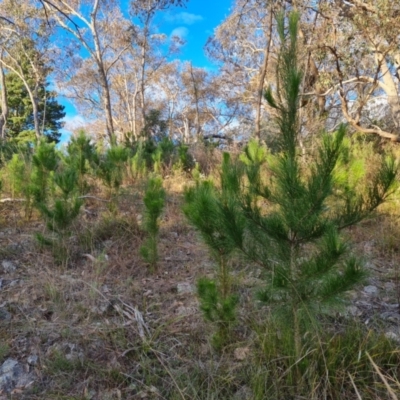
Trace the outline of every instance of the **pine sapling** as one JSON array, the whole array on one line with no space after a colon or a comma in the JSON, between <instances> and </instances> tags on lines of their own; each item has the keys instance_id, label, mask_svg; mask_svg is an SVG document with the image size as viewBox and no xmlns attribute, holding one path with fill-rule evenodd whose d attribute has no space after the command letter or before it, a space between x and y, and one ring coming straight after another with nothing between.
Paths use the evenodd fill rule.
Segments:
<instances>
[{"instance_id":1,"label":"pine sapling","mask_svg":"<svg viewBox=\"0 0 400 400\"><path fill-rule=\"evenodd\" d=\"M243 173L235 165L231 170L230 155L225 153L221 177L221 192L218 192L210 181L199 182L196 187L187 190L185 194L185 201L184 212L187 218L198 231L209 248L216 263L217 269L215 279L201 278L198 283L198 294L205 319L215 323L217 328L212 340L213 345L216 350L220 351L229 343L232 328L236 318L236 308L238 301L238 297L231 292L231 278L229 266L230 259L235 249L235 244L228 233L221 230L220 226L221 220L230 219L224 206L231 203L233 191L237 190L240 182L238 177Z\"/></svg>"},{"instance_id":2,"label":"pine sapling","mask_svg":"<svg viewBox=\"0 0 400 400\"><path fill-rule=\"evenodd\" d=\"M38 144L32 157L32 166L31 183L28 189L31 191L35 204L44 203L46 202L49 192L50 186L50 179L57 167L59 160L59 158L56 152L54 143L47 143L44 139L38 143Z\"/></svg>"},{"instance_id":3,"label":"pine sapling","mask_svg":"<svg viewBox=\"0 0 400 400\"><path fill-rule=\"evenodd\" d=\"M128 159L128 149L121 146L113 145L102 155L98 156L96 162L95 160L97 170L96 171L97 175L102 181L106 187L107 187L112 209L116 208L116 198L123 181L126 168L126 163Z\"/></svg>"},{"instance_id":4,"label":"pine sapling","mask_svg":"<svg viewBox=\"0 0 400 400\"><path fill-rule=\"evenodd\" d=\"M132 158L131 161L131 171L134 179L140 178L146 175L146 171L147 173L146 156L143 141L139 141L138 146L137 144L136 152Z\"/></svg>"},{"instance_id":5,"label":"pine sapling","mask_svg":"<svg viewBox=\"0 0 400 400\"><path fill-rule=\"evenodd\" d=\"M300 125L298 114L302 73L298 66L297 43L297 29L299 17L295 12L286 17L282 14L276 19L281 46L277 67L278 93L273 93L272 88L266 91L265 97L270 106L276 110L280 133L277 154L267 156L253 141L248 146L241 162L233 161L225 154L221 177L221 189L210 190L209 182L202 182L192 189L186 199L185 212L214 254L238 251L256 265L263 267L265 287L259 294L259 299L270 305L271 316L284 330L292 333L292 350L288 350L297 360L301 360L306 333L318 327L318 322L323 314L343 305L346 292L364 280L365 274L362 263L349 252L349 246L341 237L340 230L357 223L368 216L395 191L398 168L393 157L383 157L379 168L369 180L365 189L360 191L358 183L337 174L347 173L340 161L347 150L344 141L346 130L342 125L337 132L322 135L319 150L304 163L298 144ZM263 172L268 169L268 176Z\"/></svg>"},{"instance_id":6,"label":"pine sapling","mask_svg":"<svg viewBox=\"0 0 400 400\"><path fill-rule=\"evenodd\" d=\"M149 263L151 270L155 271L157 267L158 255L158 247L159 219L164 207L166 194L162 186L162 179L154 177L149 179L144 197L145 212L144 214L143 227L148 236L145 242L140 248L140 252L145 261Z\"/></svg>"},{"instance_id":7,"label":"pine sapling","mask_svg":"<svg viewBox=\"0 0 400 400\"><path fill-rule=\"evenodd\" d=\"M90 165L93 163L96 156L96 151L95 146L91 143L91 139L86 135L84 131L80 131L77 136L73 136L68 144L67 149L67 156L63 158L64 163L77 172L78 178L78 185L80 194L84 194L88 190L88 186L86 180L86 176L90 170Z\"/></svg>"},{"instance_id":8,"label":"pine sapling","mask_svg":"<svg viewBox=\"0 0 400 400\"><path fill-rule=\"evenodd\" d=\"M57 197L52 201L38 203L37 206L46 223L47 229L54 235L50 238L38 233L37 238L40 243L44 245L51 245L56 259L62 263L66 263L69 255L68 244L68 240L71 234L70 229L71 226L79 215L83 201L77 197L79 189L77 174L75 169L66 168L65 170L56 172L54 176L54 183L56 187Z\"/></svg>"},{"instance_id":9,"label":"pine sapling","mask_svg":"<svg viewBox=\"0 0 400 400\"><path fill-rule=\"evenodd\" d=\"M11 197L14 198L17 196L23 196L25 201L24 203L25 215L27 217L31 216L33 195L31 180L32 173L32 167L31 158L21 152L13 154L12 158L8 162L5 167L6 173L6 181L9 185L11 193Z\"/></svg>"},{"instance_id":10,"label":"pine sapling","mask_svg":"<svg viewBox=\"0 0 400 400\"><path fill-rule=\"evenodd\" d=\"M26 183L26 166L25 162L23 158L20 154L14 154L11 159L6 166L9 184L10 186L11 196L13 199L18 195L23 194L23 188Z\"/></svg>"}]
</instances>

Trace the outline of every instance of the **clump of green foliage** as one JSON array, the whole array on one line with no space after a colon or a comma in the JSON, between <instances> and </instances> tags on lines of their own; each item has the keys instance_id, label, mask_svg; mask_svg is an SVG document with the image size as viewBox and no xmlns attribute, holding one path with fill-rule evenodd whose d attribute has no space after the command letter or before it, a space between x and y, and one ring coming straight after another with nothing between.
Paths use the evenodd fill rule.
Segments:
<instances>
[{"instance_id":1,"label":"clump of green foliage","mask_svg":"<svg viewBox=\"0 0 400 400\"><path fill-rule=\"evenodd\" d=\"M151 270L155 271L157 267L158 255L158 245L159 223L158 221L164 207L166 194L162 186L162 178L154 177L149 179L144 197L145 212L144 214L143 227L148 236L145 242L140 248L140 252L145 261L149 263Z\"/></svg>"},{"instance_id":2,"label":"clump of green foliage","mask_svg":"<svg viewBox=\"0 0 400 400\"><path fill-rule=\"evenodd\" d=\"M176 170L188 172L193 168L195 167L195 163L193 159L193 158L189 152L189 148L187 145L183 144L179 144L176 148L176 158L177 160L174 165L174 169Z\"/></svg>"},{"instance_id":3,"label":"clump of green foliage","mask_svg":"<svg viewBox=\"0 0 400 400\"><path fill-rule=\"evenodd\" d=\"M51 246L56 260L60 263L67 263L69 256L68 240L71 235L70 229L80 212L83 201L76 196L79 192L79 187L76 169L66 168L55 173L53 178L55 186L55 198L49 201L37 203L37 207L45 220L47 228L54 236L48 237L38 233L37 237L38 241L43 245Z\"/></svg>"},{"instance_id":4,"label":"clump of green foliage","mask_svg":"<svg viewBox=\"0 0 400 400\"><path fill-rule=\"evenodd\" d=\"M198 283L198 293L205 318L210 321L215 323L217 328L212 340L214 348L221 351L229 342L231 329L236 318L235 311L238 299L231 291L231 279L229 265L230 259L235 249L235 243L228 234L222 232L219 226L221 219L229 219L229 215L226 215L226 205L232 202L233 188L237 189L236 185L240 185L238 169L243 169L238 165L231 166L229 154L225 153L222 167L221 180L221 189L219 193L210 181L201 182L194 188L188 189L185 194L185 201L184 212L188 219L199 231L203 239L208 246L217 265L216 281L205 278L200 279Z\"/></svg>"},{"instance_id":5,"label":"clump of green foliage","mask_svg":"<svg viewBox=\"0 0 400 400\"><path fill-rule=\"evenodd\" d=\"M7 175L10 188L11 196L13 199L17 196L23 194L25 185L27 184L26 164L21 154L15 153L12 157L10 161L6 165L5 172Z\"/></svg>"},{"instance_id":6,"label":"clump of green foliage","mask_svg":"<svg viewBox=\"0 0 400 400\"><path fill-rule=\"evenodd\" d=\"M35 150L32 158L32 167L31 182L29 190L32 193L35 204L45 203L51 190L51 178L59 163L59 158L55 148L55 144L42 140L37 145L34 150Z\"/></svg>"},{"instance_id":7,"label":"clump of green foliage","mask_svg":"<svg viewBox=\"0 0 400 400\"><path fill-rule=\"evenodd\" d=\"M137 145L135 154L134 155L131 160L131 172L134 179L140 178L144 176L146 176L145 175L147 171L147 164L145 148L143 141L139 141L138 145Z\"/></svg>"},{"instance_id":8,"label":"clump of green foliage","mask_svg":"<svg viewBox=\"0 0 400 400\"><path fill-rule=\"evenodd\" d=\"M84 131L80 131L77 136L73 136L68 144L66 151L67 151L67 155L63 159L64 163L77 172L78 185L80 194L84 194L88 189L86 178L96 157L96 150L90 138L86 135Z\"/></svg>"},{"instance_id":9,"label":"clump of green foliage","mask_svg":"<svg viewBox=\"0 0 400 400\"><path fill-rule=\"evenodd\" d=\"M116 198L119 192L120 186L122 185L126 169L126 165L129 155L128 149L123 146L112 145L103 155L97 155L94 162L96 166L96 174L102 181L107 188L109 197L111 201L110 205L112 209L116 207Z\"/></svg>"},{"instance_id":10,"label":"clump of green foliage","mask_svg":"<svg viewBox=\"0 0 400 400\"><path fill-rule=\"evenodd\" d=\"M302 72L298 66L297 37L298 15L293 13L286 18L282 13L276 21L281 45L278 61L277 75L279 92L274 94L270 88L266 92L265 97L270 106L277 110L277 123L280 129L279 152L267 157L252 143L247 147L243 163L225 156L221 176L221 189L214 188L209 182L201 183L186 196L186 213L212 251L222 254L236 251L262 268L266 286L257 297L270 307L270 318L282 331L289 332L293 345L287 348L294 351L285 355L297 362L304 357L304 340L308 332L317 331L322 315L342 306L347 291L364 280L365 272L360 261L350 253L349 247L340 234L341 230L366 218L395 191L398 167L393 157L382 157L379 168L370 179L367 188L361 192L348 178L346 190L336 180L337 167L345 149L343 142L347 131L343 125L336 133L322 135L318 152L303 164L298 144L300 125L298 113ZM196 207L204 211L193 217ZM260 172L268 169L268 176Z\"/></svg>"}]
</instances>

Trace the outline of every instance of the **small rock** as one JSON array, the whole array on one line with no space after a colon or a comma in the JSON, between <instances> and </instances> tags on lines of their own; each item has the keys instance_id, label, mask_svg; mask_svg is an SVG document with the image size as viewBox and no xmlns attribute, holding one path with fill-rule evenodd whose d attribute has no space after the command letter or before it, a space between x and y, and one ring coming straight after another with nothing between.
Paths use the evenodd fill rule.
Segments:
<instances>
[{"instance_id":1,"label":"small rock","mask_svg":"<svg viewBox=\"0 0 400 400\"><path fill-rule=\"evenodd\" d=\"M390 309L399 309L400 311L400 305L397 303L387 303L386 305L385 303L385 307L386 307Z\"/></svg>"},{"instance_id":2,"label":"small rock","mask_svg":"<svg viewBox=\"0 0 400 400\"><path fill-rule=\"evenodd\" d=\"M393 322L400 322L400 315L399 313L391 312L385 312L380 315L382 319L384 319Z\"/></svg>"},{"instance_id":3,"label":"small rock","mask_svg":"<svg viewBox=\"0 0 400 400\"><path fill-rule=\"evenodd\" d=\"M349 316L356 317L362 315L362 312L358 307L354 306L349 306L345 308L344 314L345 316Z\"/></svg>"},{"instance_id":4,"label":"small rock","mask_svg":"<svg viewBox=\"0 0 400 400\"><path fill-rule=\"evenodd\" d=\"M391 331L389 331L385 333L385 337L389 339L393 340L397 342L400 342L400 336L395 333Z\"/></svg>"},{"instance_id":5,"label":"small rock","mask_svg":"<svg viewBox=\"0 0 400 400\"><path fill-rule=\"evenodd\" d=\"M365 268L368 269L377 269L375 264L371 262L366 262L364 265Z\"/></svg>"},{"instance_id":6,"label":"small rock","mask_svg":"<svg viewBox=\"0 0 400 400\"><path fill-rule=\"evenodd\" d=\"M170 232L171 236L175 237L173 238L178 238L178 236L179 236L177 232Z\"/></svg>"},{"instance_id":7,"label":"small rock","mask_svg":"<svg viewBox=\"0 0 400 400\"><path fill-rule=\"evenodd\" d=\"M12 317L10 313L4 309L2 308L0 308L0 320L5 321L10 321Z\"/></svg>"},{"instance_id":8,"label":"small rock","mask_svg":"<svg viewBox=\"0 0 400 400\"><path fill-rule=\"evenodd\" d=\"M194 288L193 287L190 283L186 282L182 282L184 283L178 283L177 286L177 290L178 294L191 294L194 292Z\"/></svg>"},{"instance_id":9,"label":"small rock","mask_svg":"<svg viewBox=\"0 0 400 400\"><path fill-rule=\"evenodd\" d=\"M111 240L105 240L103 243L103 244L105 248L109 248L112 247L113 243L113 241ZM109 258L105 256L106 260L107 259Z\"/></svg>"},{"instance_id":10,"label":"small rock","mask_svg":"<svg viewBox=\"0 0 400 400\"><path fill-rule=\"evenodd\" d=\"M103 285L101 288L102 292L105 293L110 293L110 290L107 285Z\"/></svg>"},{"instance_id":11,"label":"small rock","mask_svg":"<svg viewBox=\"0 0 400 400\"><path fill-rule=\"evenodd\" d=\"M356 302L357 305L362 307L370 309L373 308L377 308L377 306L367 301L360 300Z\"/></svg>"},{"instance_id":12,"label":"small rock","mask_svg":"<svg viewBox=\"0 0 400 400\"><path fill-rule=\"evenodd\" d=\"M384 285L385 289L390 290L396 289L394 288L396 287L395 283L391 282L386 282Z\"/></svg>"},{"instance_id":13,"label":"small rock","mask_svg":"<svg viewBox=\"0 0 400 400\"><path fill-rule=\"evenodd\" d=\"M34 380L34 376L32 373L28 373L24 367L17 361L13 359L9 358L4 362L0 368L0 393L3 392L9 393L16 389L20 389L29 386Z\"/></svg>"},{"instance_id":14,"label":"small rock","mask_svg":"<svg viewBox=\"0 0 400 400\"><path fill-rule=\"evenodd\" d=\"M176 314L183 317L192 315L196 314L197 310L197 308L195 307L189 307L181 306L176 309Z\"/></svg>"},{"instance_id":15,"label":"small rock","mask_svg":"<svg viewBox=\"0 0 400 400\"><path fill-rule=\"evenodd\" d=\"M370 285L369 286L365 286L363 290L365 294L369 295L370 296L376 296L378 293L378 288L376 286Z\"/></svg>"},{"instance_id":16,"label":"small rock","mask_svg":"<svg viewBox=\"0 0 400 400\"><path fill-rule=\"evenodd\" d=\"M347 297L350 299L354 300L358 298L359 297L359 293L355 290L351 290L347 292Z\"/></svg>"},{"instance_id":17,"label":"small rock","mask_svg":"<svg viewBox=\"0 0 400 400\"><path fill-rule=\"evenodd\" d=\"M32 366L36 365L38 361L38 356L36 355L30 355L27 359L28 364Z\"/></svg>"},{"instance_id":18,"label":"small rock","mask_svg":"<svg viewBox=\"0 0 400 400\"><path fill-rule=\"evenodd\" d=\"M236 348L234 351L234 355L235 359L242 361L246 359L248 356L250 352L250 349L247 347L242 347L240 348Z\"/></svg>"},{"instance_id":19,"label":"small rock","mask_svg":"<svg viewBox=\"0 0 400 400\"><path fill-rule=\"evenodd\" d=\"M15 272L14 271L16 270L16 265L11 261L7 260L3 260L2 262L2 266L5 273Z\"/></svg>"},{"instance_id":20,"label":"small rock","mask_svg":"<svg viewBox=\"0 0 400 400\"><path fill-rule=\"evenodd\" d=\"M233 400L250 400L254 398L254 396L252 390L247 386L242 386L233 396Z\"/></svg>"}]
</instances>

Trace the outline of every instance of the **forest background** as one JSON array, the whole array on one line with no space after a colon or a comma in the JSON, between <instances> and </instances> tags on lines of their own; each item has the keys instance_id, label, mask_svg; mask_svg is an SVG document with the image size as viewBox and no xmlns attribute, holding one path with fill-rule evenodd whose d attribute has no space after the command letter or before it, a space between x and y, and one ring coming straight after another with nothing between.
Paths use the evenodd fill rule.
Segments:
<instances>
[{"instance_id":1,"label":"forest background","mask_svg":"<svg viewBox=\"0 0 400 400\"><path fill-rule=\"evenodd\" d=\"M3 1L0 8L2 93L1 102L1 137L24 136L26 131L58 137L64 110L58 105L57 94L67 98L79 114L75 118L67 104L69 127L77 123L94 137L110 137L114 134L120 142L127 137L139 138L146 125L146 121L157 116L156 126L165 123L165 134L171 138L188 143L215 136L227 140L239 141L252 135L273 141L274 130L270 122L274 113L262 99L263 88L276 85L275 74L278 46L274 15L279 9L295 7L301 12L301 48L305 71L302 89L302 110L303 136L308 139L323 128L333 130L341 122L347 122L354 131L382 137L396 141L399 133L399 42L398 38L399 6L397 2L351 1L243 1L219 3L218 7L194 4L194 14L179 6L191 6L178 1L136 1L132 2L102 1ZM215 20L217 14L226 18L212 31L204 32ZM166 34L162 32L169 23L183 23ZM197 24L206 29L200 34L190 32ZM208 35L204 48L206 58L201 54L200 43ZM158 127L147 133L156 137ZM15 104L15 96L21 98L20 104ZM189 51L192 41L197 49Z\"/></svg>"}]
</instances>

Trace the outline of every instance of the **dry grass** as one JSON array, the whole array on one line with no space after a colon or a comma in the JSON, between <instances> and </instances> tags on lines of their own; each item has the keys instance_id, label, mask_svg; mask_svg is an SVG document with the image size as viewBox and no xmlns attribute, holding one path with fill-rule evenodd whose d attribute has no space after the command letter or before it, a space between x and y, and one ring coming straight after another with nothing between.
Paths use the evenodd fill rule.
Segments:
<instances>
[{"instance_id":1,"label":"dry grass","mask_svg":"<svg viewBox=\"0 0 400 400\"><path fill-rule=\"evenodd\" d=\"M324 337L310 339L310 348L306 349L308 368L304 360L289 360L280 354L278 337L265 322L268 310L254 306L254 288L261 283L256 270L237 261L233 265L234 285L241 298L239 319L233 333L231 342L222 354L214 354L210 342L213 328L204 322L193 289L199 276L214 274L214 266L205 247L199 242L197 234L186 222L181 212L183 186L189 182L186 174L172 174L164 180L169 195L161 223L159 251L161 258L158 272L152 275L138 253L144 237L141 228L143 184L127 185L120 190L117 211L110 212L105 203L92 198L86 200L82 217L77 223L69 244L72 256L67 268L59 268L49 250L39 250L33 238L33 233L45 229L35 215L30 222L23 219L23 205L11 202L2 205L0 239L1 259L13 262L18 268L3 275L0 302L11 315L11 320L0 322L0 358L13 357L25 363L28 356L34 354L39 356L38 364L33 369L37 378L34 386L13 395L12 399L91 399L95 400L122 399L300 399L300 389L293 388L291 374L293 363L304 363L303 388L312 388L308 398L319 399L324 392L327 399L352 398L388 398L399 391L392 371L399 371L398 365L388 366L390 362L398 362L400 357L390 343L381 348L390 349L383 355L372 351L379 343L378 338L355 343L369 350L380 371L373 375L374 365L365 366L354 361L354 368L347 373L342 365L331 367L336 380L324 375L327 369L322 363L337 363L333 350L348 351L341 341L326 342ZM396 202L381 209L379 217L349 231L348 235L356 244L357 251L372 259L371 280L383 287L389 283L385 301L396 303L400 287L398 275L400 248L397 244L400 227ZM369 387L366 371L370 371L377 384ZM344 325L332 330L338 338ZM100 198L105 194L98 190L93 196ZM322 346L326 357L317 352ZM387 379L384 383L379 373Z\"/></svg>"}]
</instances>

